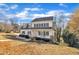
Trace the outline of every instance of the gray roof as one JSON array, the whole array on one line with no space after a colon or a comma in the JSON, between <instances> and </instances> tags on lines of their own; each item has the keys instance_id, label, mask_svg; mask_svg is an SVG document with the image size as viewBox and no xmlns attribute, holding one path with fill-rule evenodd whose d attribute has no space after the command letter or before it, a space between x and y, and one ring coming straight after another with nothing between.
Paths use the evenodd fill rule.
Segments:
<instances>
[{"instance_id":1,"label":"gray roof","mask_svg":"<svg viewBox=\"0 0 79 59\"><path fill-rule=\"evenodd\" d=\"M38 21L44 21L53 20L53 16L49 16L51 17L46 17L36 18L31 22Z\"/></svg>"}]
</instances>

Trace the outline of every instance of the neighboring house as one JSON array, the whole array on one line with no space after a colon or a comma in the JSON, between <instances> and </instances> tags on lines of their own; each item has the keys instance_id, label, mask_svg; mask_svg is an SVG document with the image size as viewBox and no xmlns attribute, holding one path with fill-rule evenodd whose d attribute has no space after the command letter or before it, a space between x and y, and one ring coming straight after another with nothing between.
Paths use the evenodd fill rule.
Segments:
<instances>
[{"instance_id":1,"label":"neighboring house","mask_svg":"<svg viewBox=\"0 0 79 59\"><path fill-rule=\"evenodd\" d=\"M54 17L52 16L50 17L43 17L34 19L30 24L26 24L26 26L22 26L25 28L21 28L21 34L25 35L29 35L31 37L46 38L50 39L54 37L54 30L52 29L54 29L53 25L54 27L53 23Z\"/></svg>"}]
</instances>

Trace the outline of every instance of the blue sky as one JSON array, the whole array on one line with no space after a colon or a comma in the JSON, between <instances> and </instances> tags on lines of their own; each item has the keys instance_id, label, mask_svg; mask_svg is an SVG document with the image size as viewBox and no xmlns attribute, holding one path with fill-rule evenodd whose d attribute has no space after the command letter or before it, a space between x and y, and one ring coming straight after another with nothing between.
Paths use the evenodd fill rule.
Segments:
<instances>
[{"instance_id":1,"label":"blue sky","mask_svg":"<svg viewBox=\"0 0 79 59\"><path fill-rule=\"evenodd\" d=\"M75 9L79 7L79 4L77 3L8 3L4 4L0 4L0 18L1 20L0 21L4 19L5 18L9 19L13 19L17 21L19 23L27 22L25 23L30 22L35 18L40 17L44 17L51 16L55 15L56 12L58 12L62 11L63 12L65 16L67 16L71 15L74 11Z\"/></svg>"}]
</instances>

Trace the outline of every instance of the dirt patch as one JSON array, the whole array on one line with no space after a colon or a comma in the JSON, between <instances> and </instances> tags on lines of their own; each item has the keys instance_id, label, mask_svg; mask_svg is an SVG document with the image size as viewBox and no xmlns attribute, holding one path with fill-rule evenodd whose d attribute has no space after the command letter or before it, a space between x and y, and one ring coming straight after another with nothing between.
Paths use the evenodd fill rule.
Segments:
<instances>
[{"instance_id":1,"label":"dirt patch","mask_svg":"<svg viewBox=\"0 0 79 59\"><path fill-rule=\"evenodd\" d=\"M5 55L3 54L7 55L5 54L12 55L74 55L79 54L79 50L75 48L68 47L55 45L51 44L40 44L33 42L28 42L24 43L26 42L22 43L24 42L19 43L21 42L14 43L16 42L12 42L8 41L10 42L0 42L0 54Z\"/></svg>"},{"instance_id":2,"label":"dirt patch","mask_svg":"<svg viewBox=\"0 0 79 59\"><path fill-rule=\"evenodd\" d=\"M2 37L3 37L3 40L7 40L7 41L0 41L0 54L3 55L75 55L79 54L79 50L75 48L64 46L57 45L46 43L47 44L40 43L40 44L36 42L25 42L17 40L14 40L10 38L8 38L10 39L5 38L5 35L10 35L10 34L4 34L3 32L2 36L0 33L0 37ZM14 34L11 34L11 36L12 35ZM8 41L9 39L10 41ZM0 39L2 40L1 38Z\"/></svg>"}]
</instances>

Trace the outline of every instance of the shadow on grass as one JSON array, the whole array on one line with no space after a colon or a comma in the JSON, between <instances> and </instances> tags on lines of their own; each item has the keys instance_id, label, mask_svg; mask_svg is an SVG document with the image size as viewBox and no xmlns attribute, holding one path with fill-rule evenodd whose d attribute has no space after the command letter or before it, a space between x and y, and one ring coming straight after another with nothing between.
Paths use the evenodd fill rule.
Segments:
<instances>
[{"instance_id":1,"label":"shadow on grass","mask_svg":"<svg viewBox=\"0 0 79 59\"><path fill-rule=\"evenodd\" d=\"M16 35L2 35L7 39L16 40L24 42L26 42L28 41L25 40L23 39L16 38ZM32 40L30 41L27 42L31 42L34 42L40 44L51 44L51 43L43 41L44 40L34 40L36 41ZM27 38L26 37L26 39L27 39ZM56 45L56 44L55 43L55 45Z\"/></svg>"},{"instance_id":2,"label":"shadow on grass","mask_svg":"<svg viewBox=\"0 0 79 59\"><path fill-rule=\"evenodd\" d=\"M20 39L16 38L16 35L5 35L3 36L7 39L16 40L25 42L25 40Z\"/></svg>"}]
</instances>

